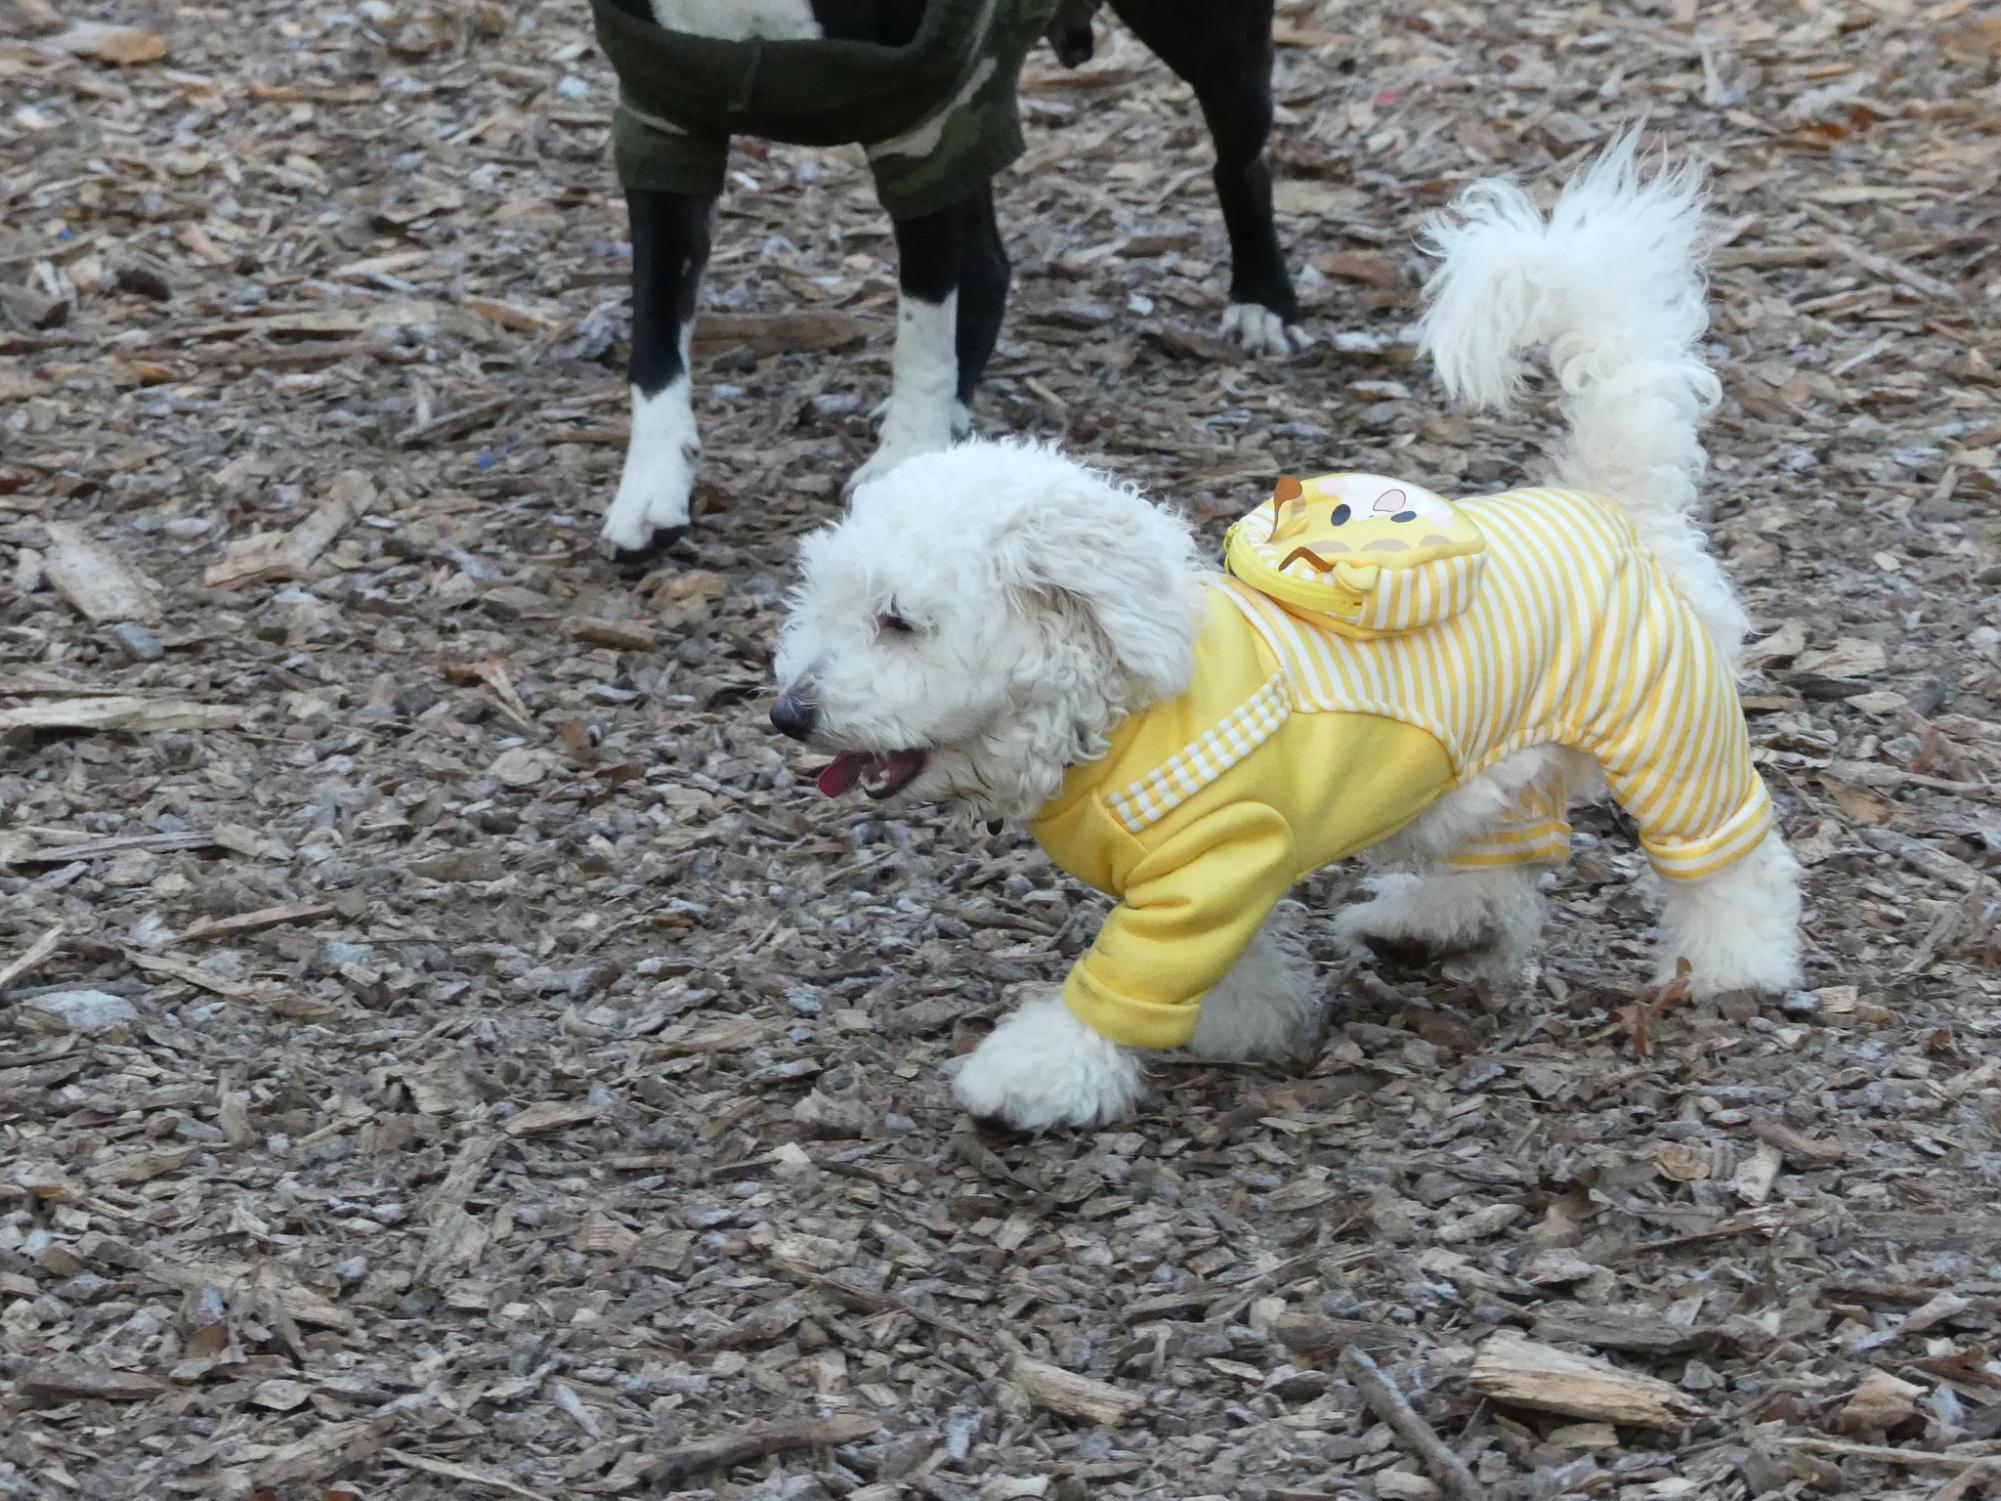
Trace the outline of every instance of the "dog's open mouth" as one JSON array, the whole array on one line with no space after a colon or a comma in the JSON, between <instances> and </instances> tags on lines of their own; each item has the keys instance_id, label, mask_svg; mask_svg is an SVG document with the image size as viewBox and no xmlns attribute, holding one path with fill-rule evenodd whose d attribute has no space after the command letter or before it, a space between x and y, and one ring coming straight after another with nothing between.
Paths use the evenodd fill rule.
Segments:
<instances>
[{"instance_id":1,"label":"dog's open mouth","mask_svg":"<svg viewBox=\"0 0 2001 1501\"><path fill-rule=\"evenodd\" d=\"M919 749L882 753L844 752L820 772L817 782L820 792L829 797L839 797L858 785L871 799L887 798L902 790L923 771L928 759L926 751Z\"/></svg>"}]
</instances>

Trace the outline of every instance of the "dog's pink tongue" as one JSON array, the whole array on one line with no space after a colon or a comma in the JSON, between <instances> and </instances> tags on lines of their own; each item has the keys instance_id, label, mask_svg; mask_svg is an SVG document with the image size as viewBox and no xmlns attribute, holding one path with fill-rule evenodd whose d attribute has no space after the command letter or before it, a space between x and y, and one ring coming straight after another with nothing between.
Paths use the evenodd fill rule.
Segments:
<instances>
[{"instance_id":1,"label":"dog's pink tongue","mask_svg":"<svg viewBox=\"0 0 2001 1501\"><path fill-rule=\"evenodd\" d=\"M851 790L857 783L871 758L863 753L847 752L841 754L818 774L817 783L819 790L827 797L836 798Z\"/></svg>"}]
</instances>

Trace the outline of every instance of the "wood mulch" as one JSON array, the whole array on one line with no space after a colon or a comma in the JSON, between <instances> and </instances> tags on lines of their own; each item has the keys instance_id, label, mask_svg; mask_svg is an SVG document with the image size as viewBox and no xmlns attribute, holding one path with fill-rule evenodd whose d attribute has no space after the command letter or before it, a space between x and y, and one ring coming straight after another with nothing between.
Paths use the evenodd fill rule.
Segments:
<instances>
[{"instance_id":1,"label":"wood mulch","mask_svg":"<svg viewBox=\"0 0 2001 1501\"><path fill-rule=\"evenodd\" d=\"M1761 622L1749 698L1754 742L1810 877L1810 988L1764 1006L1636 1008L1648 922L1630 841L1600 814L1556 891L1550 951L1527 994L1484 999L1433 973L1338 971L1325 915L1353 884L1337 870L1306 891L1334 1018L1297 1069L1158 1069L1156 1103L1117 1129L1025 1141L984 1134L954 1113L943 1077L1023 983L1058 977L1100 910L1023 842L816 800L804 762L762 726L769 648L796 537L833 513L887 379L892 244L855 155L741 147L708 291L698 402L706 442L697 541L642 577L600 562L593 532L620 463L626 249L605 145L610 79L576 3L8 0L0 22L0 1497L930 1497L1525 1498L1972 1497L2001 1486L2001 1039L1994 861L2001 844L2001 81L2001 24L1973 0L1286 7L1281 24L1278 201L1320 341L1288 364L1247 362L1213 337L1227 266L1199 113L1155 61L1115 33L1077 74L1039 57L1026 90L1030 155L1001 187L1018 291L980 416L985 430L1048 433L1220 527L1286 470L1384 468L1468 492L1517 480L1542 422L1450 416L1411 351L1418 221L1469 177L1501 169L1546 182L1636 113L1715 168L1716 537Z\"/></svg>"}]
</instances>

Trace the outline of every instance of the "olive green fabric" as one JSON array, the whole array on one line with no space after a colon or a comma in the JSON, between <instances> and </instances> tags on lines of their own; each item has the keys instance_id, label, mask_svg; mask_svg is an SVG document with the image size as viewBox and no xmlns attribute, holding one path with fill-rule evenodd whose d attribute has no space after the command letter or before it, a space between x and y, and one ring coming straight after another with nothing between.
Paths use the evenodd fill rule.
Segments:
<instances>
[{"instance_id":1,"label":"olive green fabric","mask_svg":"<svg viewBox=\"0 0 2001 1501\"><path fill-rule=\"evenodd\" d=\"M899 219L943 209L1012 163L1024 149L1015 102L1022 59L1045 26L1055 0L929 0L917 34L902 48L846 40L728 41L673 32L619 10L608 0L592 0L599 43L620 78L620 97L612 128L619 181L627 188L714 197L724 185L729 139L736 133L803 145L863 144L885 209Z\"/></svg>"}]
</instances>

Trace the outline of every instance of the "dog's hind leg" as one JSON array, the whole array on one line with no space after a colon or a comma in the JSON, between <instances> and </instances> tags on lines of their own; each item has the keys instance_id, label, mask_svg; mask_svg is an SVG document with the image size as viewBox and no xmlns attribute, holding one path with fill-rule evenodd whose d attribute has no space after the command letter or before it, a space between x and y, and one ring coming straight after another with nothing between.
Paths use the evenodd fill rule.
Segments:
<instances>
[{"instance_id":1,"label":"dog's hind leg","mask_svg":"<svg viewBox=\"0 0 2001 1501\"><path fill-rule=\"evenodd\" d=\"M1282 1058L1292 1053L1313 1034L1321 1012L1313 967L1296 930L1297 907L1287 902L1276 909L1220 983L1202 999L1197 1033L1187 1047L1195 1056L1212 1061L1244 1061Z\"/></svg>"},{"instance_id":2,"label":"dog's hind leg","mask_svg":"<svg viewBox=\"0 0 2001 1501\"><path fill-rule=\"evenodd\" d=\"M1741 990L1782 993L1801 983L1798 928L1801 919L1800 866L1775 828L1746 857L1701 880L1665 880L1656 978L1664 982L1673 977L1679 959L1689 961L1691 990L1699 997Z\"/></svg>"},{"instance_id":3,"label":"dog's hind leg","mask_svg":"<svg viewBox=\"0 0 2001 1501\"><path fill-rule=\"evenodd\" d=\"M937 212L893 221L899 260L899 305L892 365L892 390L885 409L876 452L851 476L849 490L887 473L907 458L948 448L953 438L954 405L961 381L957 339L962 317L959 306L969 211L963 199Z\"/></svg>"},{"instance_id":4,"label":"dog's hind leg","mask_svg":"<svg viewBox=\"0 0 2001 1501\"><path fill-rule=\"evenodd\" d=\"M1344 909L1335 918L1335 935L1352 950L1456 959L1475 978L1510 981L1524 972L1535 954L1545 916L1536 865L1507 865L1484 869L1432 869L1421 873L1399 872L1371 877L1368 900Z\"/></svg>"},{"instance_id":5,"label":"dog's hind leg","mask_svg":"<svg viewBox=\"0 0 2001 1501\"><path fill-rule=\"evenodd\" d=\"M1195 90L1216 150L1214 181L1231 248L1232 278L1223 330L1254 354L1285 355L1308 341L1297 325L1299 309L1274 222L1271 177L1264 155L1272 124L1273 0L1111 0L1116 13L1146 45Z\"/></svg>"},{"instance_id":6,"label":"dog's hind leg","mask_svg":"<svg viewBox=\"0 0 2001 1501\"><path fill-rule=\"evenodd\" d=\"M1573 796L1596 785L1597 770L1586 760L1550 745L1521 751L1468 780L1373 853L1386 864L1418 867L1370 879L1370 898L1336 915L1336 935L1353 950L1392 953L1416 950L1427 956L1462 956L1460 966L1479 978L1511 981L1526 970L1539 941L1544 914L1541 873L1566 859L1571 832L1564 814Z\"/></svg>"},{"instance_id":7,"label":"dog's hind leg","mask_svg":"<svg viewBox=\"0 0 2001 1501\"><path fill-rule=\"evenodd\" d=\"M627 195L633 258L630 378L632 425L621 481L600 533L605 544L620 560L644 560L686 533L691 521L691 500L699 442L693 411L689 358L696 301L709 252L714 198L633 189Z\"/></svg>"}]
</instances>

